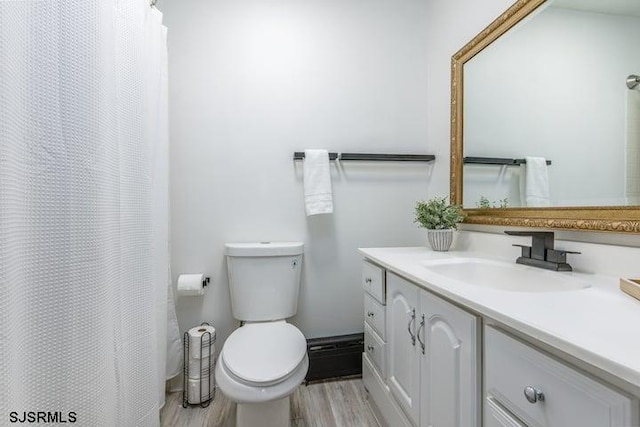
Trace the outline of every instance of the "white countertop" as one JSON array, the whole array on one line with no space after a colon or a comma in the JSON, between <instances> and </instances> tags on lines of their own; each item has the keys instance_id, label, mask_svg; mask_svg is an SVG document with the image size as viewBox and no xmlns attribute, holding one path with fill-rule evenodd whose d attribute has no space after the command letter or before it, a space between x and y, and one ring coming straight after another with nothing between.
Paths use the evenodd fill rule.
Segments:
<instances>
[{"instance_id":1,"label":"white countertop","mask_svg":"<svg viewBox=\"0 0 640 427\"><path fill-rule=\"evenodd\" d=\"M590 283L591 287L579 290L563 292L514 292L475 286L445 277L431 271L419 262L436 259L460 257L484 258L515 263L515 259L502 259L471 252L435 252L423 247L410 248L362 248L358 251L367 258L424 288L451 300L464 307L495 320L534 339L575 357L600 370L616 377L640 390L640 302L619 290L619 278L615 277L569 272L550 272L554 275L568 275Z\"/></svg>"}]
</instances>

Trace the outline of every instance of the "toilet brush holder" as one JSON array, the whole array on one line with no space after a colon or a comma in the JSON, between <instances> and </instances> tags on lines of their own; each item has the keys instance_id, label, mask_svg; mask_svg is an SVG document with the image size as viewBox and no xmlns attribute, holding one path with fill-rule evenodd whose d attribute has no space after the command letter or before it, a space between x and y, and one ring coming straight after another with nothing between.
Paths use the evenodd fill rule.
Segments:
<instances>
[{"instance_id":1,"label":"toilet brush holder","mask_svg":"<svg viewBox=\"0 0 640 427\"><path fill-rule=\"evenodd\" d=\"M188 332L184 332L183 347L183 386L182 405L185 409L189 404L197 404L204 408L208 406L215 396L216 387L215 382L215 349L216 333L202 328L199 342L192 343L192 338ZM198 356L195 362L192 357L194 352ZM205 322L201 324L202 327L211 325ZM192 348L194 344L199 346L199 348ZM198 373L193 379L194 373Z\"/></svg>"}]
</instances>

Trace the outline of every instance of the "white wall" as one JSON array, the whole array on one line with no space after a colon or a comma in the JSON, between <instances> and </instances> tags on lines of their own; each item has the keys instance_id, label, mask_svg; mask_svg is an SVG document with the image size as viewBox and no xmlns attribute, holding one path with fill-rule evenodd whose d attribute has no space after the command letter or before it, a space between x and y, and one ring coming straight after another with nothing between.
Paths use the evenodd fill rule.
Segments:
<instances>
[{"instance_id":1,"label":"white wall","mask_svg":"<svg viewBox=\"0 0 640 427\"><path fill-rule=\"evenodd\" d=\"M292 161L293 152L313 147L346 152L436 152L427 138L427 2L420 0L316 0L168 0L161 4L169 31L170 82L172 261L174 281L179 273L205 272L213 281L204 298L179 298L176 308L182 330L206 320L216 326L223 341L236 324L231 316L223 244L236 241L301 240L305 245L299 313L293 320L309 338L363 331L360 261L356 249L362 246L420 245L424 242L424 233L413 225L413 206L416 200L432 196L430 174L437 172L441 183L448 174L448 158L441 145L436 165L422 164L346 163L332 166L335 214L307 218L304 214L302 190L302 163ZM448 187L440 185L440 195L447 195Z\"/></svg>"},{"instance_id":2,"label":"white wall","mask_svg":"<svg viewBox=\"0 0 640 427\"><path fill-rule=\"evenodd\" d=\"M625 84L626 77L640 66L639 57L630 53L627 43L640 37L640 18L579 11L550 7L510 31L465 64L465 156L508 157L541 156L554 161L549 170L551 201L553 206L625 205L625 181L626 98L629 91ZM467 165L465 169L464 192L465 206L474 207L482 194L492 200L508 197L510 206L520 206L520 180L522 176L518 168L507 168Z\"/></svg>"},{"instance_id":3,"label":"white wall","mask_svg":"<svg viewBox=\"0 0 640 427\"><path fill-rule=\"evenodd\" d=\"M299 315L293 320L310 337L362 331L362 293L359 284L358 246L407 246L424 244L423 232L412 225L412 206L416 199L449 193L450 57L511 4L511 0L412 0L400 2L392 0L269 0L167 0L161 5L170 30L172 253L172 273L203 271L212 277L212 284L205 297L178 300L178 314L183 330L204 320L214 323L223 341L236 324L231 317L222 245L227 241L273 240L304 240L306 249ZM424 151L438 155L435 165L348 164L333 167L336 215L305 218L302 204L301 165L291 162L292 151L321 146L338 151ZM475 231L462 233L456 244L474 248L505 245L509 251L512 239ZM640 237L628 235L621 238L600 233L559 233L561 238L640 246ZM636 249L599 245L598 258L614 257L618 263L632 265L637 258ZM474 227L481 231L502 232L502 228ZM594 255L583 256L586 263Z\"/></svg>"},{"instance_id":4,"label":"white wall","mask_svg":"<svg viewBox=\"0 0 640 427\"><path fill-rule=\"evenodd\" d=\"M447 156L447 163L441 162L442 167L432 178L432 186L436 192L449 193L449 167L448 158L450 151L450 89L451 57L461 48L512 4L513 0L485 0L481 1L469 0L425 0L427 4L427 59L428 63L427 84L428 91L427 108L427 140L431 142L441 157Z\"/></svg>"}]
</instances>

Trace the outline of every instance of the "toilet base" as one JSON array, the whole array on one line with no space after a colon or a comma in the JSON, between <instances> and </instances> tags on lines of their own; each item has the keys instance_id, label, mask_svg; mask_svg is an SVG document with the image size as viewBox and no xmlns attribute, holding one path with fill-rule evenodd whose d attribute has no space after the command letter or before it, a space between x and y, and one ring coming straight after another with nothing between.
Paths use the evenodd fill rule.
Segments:
<instances>
[{"instance_id":1,"label":"toilet base","mask_svg":"<svg viewBox=\"0 0 640 427\"><path fill-rule=\"evenodd\" d=\"M290 396L279 399L262 403L238 403L236 410L236 427L290 427L291 423L290 414Z\"/></svg>"}]
</instances>

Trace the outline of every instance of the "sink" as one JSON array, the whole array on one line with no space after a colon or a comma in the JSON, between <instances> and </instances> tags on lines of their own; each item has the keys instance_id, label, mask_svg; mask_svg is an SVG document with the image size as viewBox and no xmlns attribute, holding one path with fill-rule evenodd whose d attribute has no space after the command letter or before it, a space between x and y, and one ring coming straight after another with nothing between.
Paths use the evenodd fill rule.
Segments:
<instances>
[{"instance_id":1,"label":"sink","mask_svg":"<svg viewBox=\"0 0 640 427\"><path fill-rule=\"evenodd\" d=\"M432 272L447 278L475 286L513 292L562 292L580 290L590 287L590 284L573 276L569 273L554 272L506 262L480 258L469 258L460 257L425 261L419 263Z\"/></svg>"}]
</instances>

